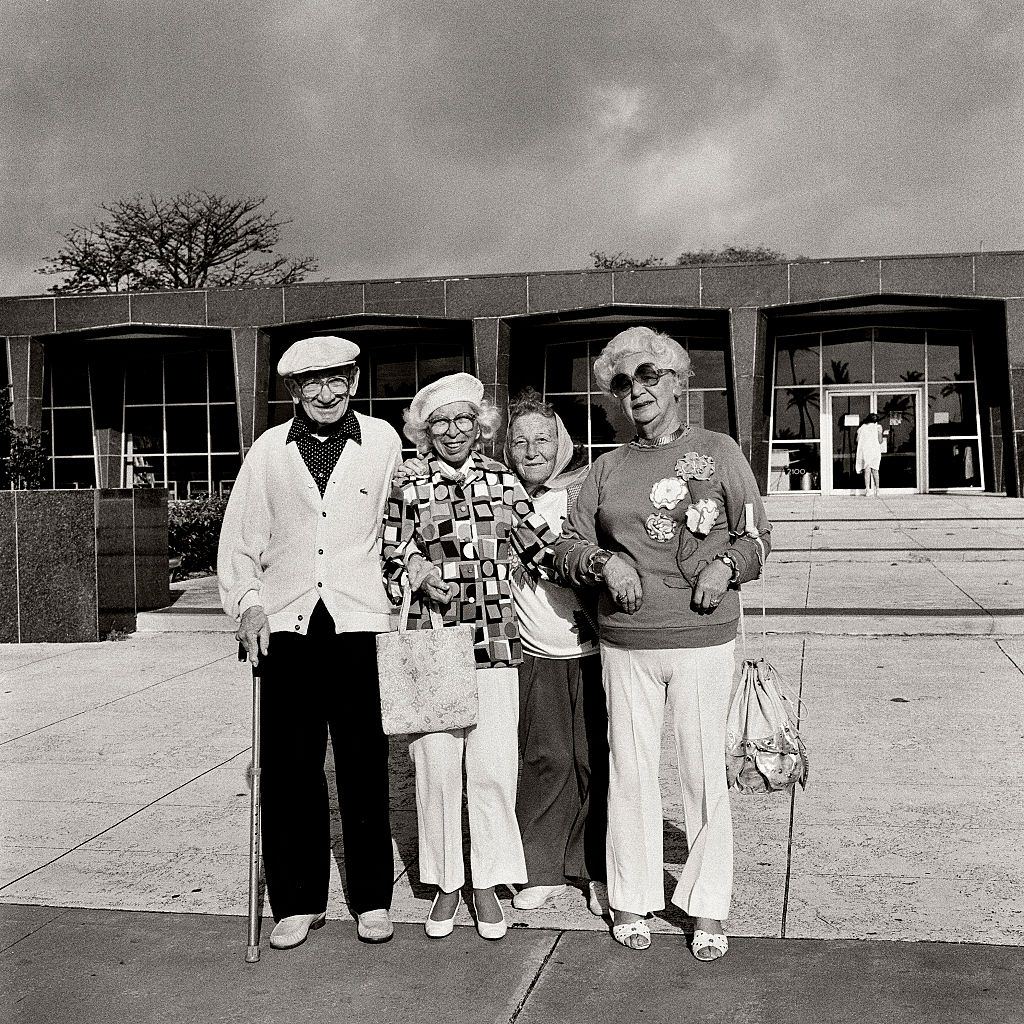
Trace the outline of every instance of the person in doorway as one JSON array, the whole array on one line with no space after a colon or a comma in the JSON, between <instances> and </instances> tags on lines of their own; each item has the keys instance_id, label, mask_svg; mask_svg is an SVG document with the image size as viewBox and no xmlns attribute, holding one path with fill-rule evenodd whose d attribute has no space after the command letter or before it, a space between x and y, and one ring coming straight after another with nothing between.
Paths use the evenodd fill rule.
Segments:
<instances>
[{"instance_id":1,"label":"person in doorway","mask_svg":"<svg viewBox=\"0 0 1024 1024\"><path fill-rule=\"evenodd\" d=\"M479 443L492 437L500 422L500 413L484 396L484 384L467 372L445 376L419 390L406 413L405 433L426 459L425 476L399 475L393 486L383 530L384 574L397 604L406 585L416 594L409 619L410 629L430 626L425 600L443 607L445 622L474 624L479 702L478 722L471 727L411 737L410 752L414 761L421 881L437 888L424 928L430 938L451 935L465 879L462 836L463 791L468 805L473 898L477 929L482 938L500 939L508 928L494 886L527 883L527 869L515 811L518 767L519 665L522 660L522 644L511 591L513 556L524 566L551 565L556 537L510 469L475 450Z\"/></svg>"},{"instance_id":2,"label":"person in doorway","mask_svg":"<svg viewBox=\"0 0 1024 1024\"><path fill-rule=\"evenodd\" d=\"M663 824L659 769L662 726L667 703L677 752L688 855L671 901L696 921L691 952L700 960L712 960L728 951L723 922L729 913L733 876L732 826L725 766L726 721L735 667L734 650L739 613L738 584L758 577L771 532L753 473L733 438L685 422L681 403L690 373L689 355L677 342L646 327L632 327L613 337L593 364L598 387L615 397L637 430L634 440L596 459L556 548L556 567L563 576L580 584L602 584L598 616L610 745L607 864L613 938L632 949L646 949L652 940L644 917L664 907Z\"/></svg>"},{"instance_id":3,"label":"person in doorway","mask_svg":"<svg viewBox=\"0 0 1024 1024\"><path fill-rule=\"evenodd\" d=\"M517 910L536 910L566 888L567 881L585 882L590 912L602 917L607 907L605 855L608 757L607 722L595 626L579 592L525 566L517 566L512 575L512 592L525 650L520 675L519 743L522 765L516 806L529 880L512 901ZM504 456L552 530L559 533L574 506L589 466L567 471L576 449L561 419L536 391L527 390L511 402Z\"/></svg>"},{"instance_id":4,"label":"person in doorway","mask_svg":"<svg viewBox=\"0 0 1024 1024\"><path fill-rule=\"evenodd\" d=\"M880 463L883 452L883 428L877 413L868 413L858 428L856 435L856 446L855 465L857 473L863 473L865 484L865 496L878 496Z\"/></svg>"},{"instance_id":5,"label":"person in doorway","mask_svg":"<svg viewBox=\"0 0 1024 1024\"><path fill-rule=\"evenodd\" d=\"M237 637L262 673L260 717L263 747L261 800L264 862L268 893L276 922L269 943L279 949L294 947L325 922L331 857L329 804L324 765L328 734L332 740L342 822L348 896L362 942L384 943L394 935L389 915L394 873L389 807L389 745L382 728L374 635L390 630L390 604L381 576L379 529L402 445L396 431L386 422L354 412L348 405L359 384L358 346L341 337L308 337L294 343L277 365L295 404L294 418L261 434L247 454L228 501L218 551L218 576L223 607L240 622Z\"/></svg>"}]
</instances>

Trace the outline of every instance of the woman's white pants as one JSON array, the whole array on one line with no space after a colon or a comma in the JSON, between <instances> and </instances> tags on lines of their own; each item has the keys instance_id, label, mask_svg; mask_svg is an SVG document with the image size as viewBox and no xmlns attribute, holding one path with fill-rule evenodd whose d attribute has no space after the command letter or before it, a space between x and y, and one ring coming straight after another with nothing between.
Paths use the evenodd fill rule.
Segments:
<instances>
[{"instance_id":1,"label":"woman's white pants","mask_svg":"<svg viewBox=\"0 0 1024 1024\"><path fill-rule=\"evenodd\" d=\"M601 644L601 655L609 721L610 768L608 806L607 861L609 903L616 909L641 914L664 909L663 819L659 772L662 731L667 700L677 755L688 855L671 902L690 916L724 920L728 916L733 880L733 837L725 764L726 721L733 677L735 641L712 647L688 649L632 650Z\"/></svg>"},{"instance_id":2,"label":"woman's white pants","mask_svg":"<svg viewBox=\"0 0 1024 1024\"><path fill-rule=\"evenodd\" d=\"M482 889L498 884L522 884L528 881L524 853L515 811L518 769L518 730L519 696L518 671L514 668L478 669L479 711L477 724L468 728L419 736L409 744L414 763L419 843L419 880L451 893L465 884L462 826L463 764L470 833L470 857L473 886Z\"/></svg>"}]
</instances>

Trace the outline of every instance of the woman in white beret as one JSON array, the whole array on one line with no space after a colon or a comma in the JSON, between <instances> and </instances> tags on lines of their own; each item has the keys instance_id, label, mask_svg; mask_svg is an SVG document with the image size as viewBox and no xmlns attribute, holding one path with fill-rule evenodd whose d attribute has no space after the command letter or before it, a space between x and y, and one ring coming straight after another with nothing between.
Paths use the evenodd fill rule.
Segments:
<instances>
[{"instance_id":1,"label":"woman in white beret","mask_svg":"<svg viewBox=\"0 0 1024 1024\"><path fill-rule=\"evenodd\" d=\"M501 415L485 397L482 383L470 374L458 373L441 378L418 391L405 415L405 434L426 458L426 475L394 483L383 528L384 574L396 602L404 584L416 595L409 620L410 628L430 626L422 601L437 603L447 624L474 624L479 698L478 723L468 728L418 736L411 740L410 752L415 765L421 882L438 887L424 929L433 938L451 934L465 880L462 837L463 767L470 828L470 859L477 930L483 938L500 939L507 928L494 886L527 883L527 873L515 809L518 767L519 664L522 660L522 646L512 599L510 575L513 555L524 564L550 564L555 536L511 470L475 450L478 443L493 436Z\"/></svg>"},{"instance_id":2,"label":"woman in white beret","mask_svg":"<svg viewBox=\"0 0 1024 1024\"><path fill-rule=\"evenodd\" d=\"M674 339L645 327L633 327L613 337L594 363L594 375L601 389L615 397L637 432L633 440L595 460L564 530L558 553L561 570L578 583L602 584L598 614L602 669L609 718L608 887L615 940L633 949L646 949L652 941L645 917L664 908L663 826L659 768L663 718L667 707L677 755L688 855L671 901L696 921L692 952L701 961L724 956L728 946L723 924L729 913L733 876L732 828L725 765L726 719L734 671L734 649L739 611L738 584L758 578L771 533L754 475L733 438L686 422L684 397L690 372L689 355Z\"/></svg>"}]
</instances>

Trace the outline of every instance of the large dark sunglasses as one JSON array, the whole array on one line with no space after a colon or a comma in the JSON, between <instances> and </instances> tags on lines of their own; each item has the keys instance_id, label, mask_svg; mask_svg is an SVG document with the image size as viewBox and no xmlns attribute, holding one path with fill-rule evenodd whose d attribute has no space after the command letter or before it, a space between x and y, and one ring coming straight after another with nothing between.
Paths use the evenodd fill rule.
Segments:
<instances>
[{"instance_id":1,"label":"large dark sunglasses","mask_svg":"<svg viewBox=\"0 0 1024 1024\"><path fill-rule=\"evenodd\" d=\"M609 389L612 395L620 399L624 398L631 393L634 381L645 387L652 387L658 384L662 377L668 374L675 373L674 369L659 369L651 363L643 363L637 366L633 374L619 373L612 377L609 383Z\"/></svg>"}]
</instances>

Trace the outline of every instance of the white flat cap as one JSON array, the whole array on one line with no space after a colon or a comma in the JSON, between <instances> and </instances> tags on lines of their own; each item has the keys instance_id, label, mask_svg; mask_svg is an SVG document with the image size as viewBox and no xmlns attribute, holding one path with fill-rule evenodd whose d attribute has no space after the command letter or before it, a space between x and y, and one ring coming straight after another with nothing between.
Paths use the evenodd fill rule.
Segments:
<instances>
[{"instance_id":1,"label":"white flat cap","mask_svg":"<svg viewBox=\"0 0 1024 1024\"><path fill-rule=\"evenodd\" d=\"M279 376L286 377L353 364L359 356L360 350L355 343L339 336L315 336L298 340L287 349L278 363L277 370Z\"/></svg>"},{"instance_id":2,"label":"white flat cap","mask_svg":"<svg viewBox=\"0 0 1024 1024\"><path fill-rule=\"evenodd\" d=\"M484 386L481 381L472 375L464 372L445 376L422 388L414 397L410 406L410 415L414 420L425 421L437 409L445 405L456 402L467 402L478 406L484 394Z\"/></svg>"}]
</instances>

